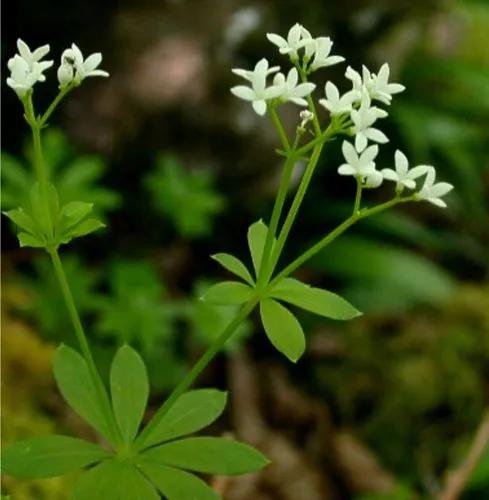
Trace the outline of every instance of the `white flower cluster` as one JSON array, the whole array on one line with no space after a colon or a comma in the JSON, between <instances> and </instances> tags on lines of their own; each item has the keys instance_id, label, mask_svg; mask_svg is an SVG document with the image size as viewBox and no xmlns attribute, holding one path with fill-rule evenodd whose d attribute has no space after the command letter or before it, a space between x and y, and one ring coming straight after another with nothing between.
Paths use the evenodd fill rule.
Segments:
<instances>
[{"instance_id":1,"label":"white flower cluster","mask_svg":"<svg viewBox=\"0 0 489 500\"><path fill-rule=\"evenodd\" d=\"M47 79L43 73L55 63L52 60L46 61L41 60L49 53L50 45L44 45L32 51L26 43L18 38L17 45L18 53L8 61L8 67L11 73L6 81L8 86L12 88L21 99L31 91L37 82L43 82ZM61 90L70 84L79 85L84 78L91 76L110 76L107 72L97 69L102 60L102 55L99 53L95 53L84 59L80 50L74 43L70 48L65 50L62 55L60 64L57 73Z\"/></svg>"},{"instance_id":2,"label":"white flower cluster","mask_svg":"<svg viewBox=\"0 0 489 500\"><path fill-rule=\"evenodd\" d=\"M389 64L384 63L376 74L363 65L361 74L350 67L346 69L345 75L353 87L342 95L336 85L329 81L325 84L324 95L318 103L328 111L332 119L346 126L338 132L353 136L353 143L343 141L342 149L345 161L338 169L339 174L354 176L366 189L380 186L384 179L396 182L396 192L399 196L404 190L416 190L416 180L426 174L425 182L414 195L414 199L425 200L442 207L447 206L441 198L454 187L447 183L435 183L436 172L432 166L422 165L409 169L408 160L402 152L395 151L395 169L377 170L375 162L379 149L378 145L369 142L383 144L388 142L387 136L375 126L377 120L388 116L388 112L373 104L374 101L386 106L391 105L392 97L406 89L402 84L389 82L390 74ZM278 47L280 54L287 55L294 66L286 75L280 72L280 66L271 67L266 59L261 59L253 70L233 69L234 73L248 81L250 86L240 85L232 88L231 92L238 97L251 102L256 113L262 116L266 113L269 104L273 106L290 101L300 106L308 106L307 98L317 87L306 78L315 71L344 61L343 57L331 54L333 43L329 37L313 38L310 32L298 23L289 30L286 38L272 33L267 34L268 40ZM303 132L307 124L313 117L314 105L301 112L298 133ZM274 75L272 82L267 86L267 77Z\"/></svg>"}]
</instances>

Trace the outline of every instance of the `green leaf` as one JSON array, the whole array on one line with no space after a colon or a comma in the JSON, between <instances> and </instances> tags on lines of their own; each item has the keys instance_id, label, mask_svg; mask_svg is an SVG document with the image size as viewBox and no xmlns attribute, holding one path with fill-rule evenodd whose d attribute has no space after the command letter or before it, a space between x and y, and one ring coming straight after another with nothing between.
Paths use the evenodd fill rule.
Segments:
<instances>
[{"instance_id":1,"label":"green leaf","mask_svg":"<svg viewBox=\"0 0 489 500\"><path fill-rule=\"evenodd\" d=\"M22 208L17 209L13 209L3 213L20 228L29 233L36 235L37 231L36 225L34 221L30 215L25 212Z\"/></svg>"},{"instance_id":2,"label":"green leaf","mask_svg":"<svg viewBox=\"0 0 489 500\"><path fill-rule=\"evenodd\" d=\"M123 345L118 351L114 358L111 369L110 379L112 402L116 420L126 443L132 442L136 435L144 415L149 393L149 384L145 364L137 352L127 345Z\"/></svg>"},{"instance_id":3,"label":"green leaf","mask_svg":"<svg viewBox=\"0 0 489 500\"><path fill-rule=\"evenodd\" d=\"M67 231L66 235L72 238L74 237L78 237L86 235L99 229L105 227L105 224L98 220L93 218L90 218L83 221L77 225L73 228Z\"/></svg>"},{"instance_id":4,"label":"green leaf","mask_svg":"<svg viewBox=\"0 0 489 500\"><path fill-rule=\"evenodd\" d=\"M142 470L168 500L220 500L219 495L212 490L203 480L194 475L184 471L154 463L143 459L139 465Z\"/></svg>"},{"instance_id":5,"label":"green leaf","mask_svg":"<svg viewBox=\"0 0 489 500\"><path fill-rule=\"evenodd\" d=\"M311 261L311 266L315 269L328 272L330 276L338 277L347 282L348 295L363 311L404 311L419 303L437 304L448 299L454 291L454 280L447 272L433 262L422 256L408 250L359 237L345 236L321 252Z\"/></svg>"},{"instance_id":6,"label":"green leaf","mask_svg":"<svg viewBox=\"0 0 489 500\"><path fill-rule=\"evenodd\" d=\"M252 277L245 265L239 259L232 255L225 253L219 253L212 256L212 258L221 264L227 270L241 278L245 281L254 287L254 282Z\"/></svg>"},{"instance_id":7,"label":"green leaf","mask_svg":"<svg viewBox=\"0 0 489 500\"><path fill-rule=\"evenodd\" d=\"M66 401L81 417L102 434L109 439L112 433L101 409L97 392L85 361L81 355L71 348L61 345L56 352L54 360L54 373L57 384L60 391Z\"/></svg>"},{"instance_id":8,"label":"green leaf","mask_svg":"<svg viewBox=\"0 0 489 500\"><path fill-rule=\"evenodd\" d=\"M301 357L305 349L305 339L303 331L300 324L293 314L280 304L272 299L266 299L260 302L260 312L263 325L267 335L273 345L282 353L295 363Z\"/></svg>"},{"instance_id":9,"label":"green leaf","mask_svg":"<svg viewBox=\"0 0 489 500\"><path fill-rule=\"evenodd\" d=\"M38 239L34 236L25 232L22 232L17 235L21 247L27 247L42 248L46 246L44 242Z\"/></svg>"},{"instance_id":10,"label":"green leaf","mask_svg":"<svg viewBox=\"0 0 489 500\"><path fill-rule=\"evenodd\" d=\"M64 218L62 225L62 230L63 232L73 227L83 220L93 209L93 203L88 203L77 201L72 201L63 206L61 210L61 214Z\"/></svg>"},{"instance_id":11,"label":"green leaf","mask_svg":"<svg viewBox=\"0 0 489 500\"><path fill-rule=\"evenodd\" d=\"M212 286L208 289L202 298L204 301L215 304L221 304L225 305L232 304L241 304L247 302L253 298L254 294L254 290L249 286L239 282L229 281L225 281Z\"/></svg>"},{"instance_id":12,"label":"green leaf","mask_svg":"<svg viewBox=\"0 0 489 500\"><path fill-rule=\"evenodd\" d=\"M109 461L94 468L80 476L75 485L72 500L159 500L159 496L155 489L143 475L133 466L121 462Z\"/></svg>"},{"instance_id":13,"label":"green leaf","mask_svg":"<svg viewBox=\"0 0 489 500\"><path fill-rule=\"evenodd\" d=\"M260 220L250 226L248 230L248 243L255 271L255 276L258 277L262 260L262 256L265 244L268 231L267 226ZM272 245L272 251L275 243L275 239Z\"/></svg>"},{"instance_id":14,"label":"green leaf","mask_svg":"<svg viewBox=\"0 0 489 500\"><path fill-rule=\"evenodd\" d=\"M306 310L325 317L340 320L350 320L362 314L347 301L338 295L329 291L309 286L293 278L285 278L276 285L270 292L271 297L285 301Z\"/></svg>"},{"instance_id":15,"label":"green leaf","mask_svg":"<svg viewBox=\"0 0 489 500\"><path fill-rule=\"evenodd\" d=\"M44 478L58 476L103 460L109 456L108 452L96 445L80 439L59 435L47 435L24 440L7 447L2 452L2 473L20 478Z\"/></svg>"},{"instance_id":16,"label":"green leaf","mask_svg":"<svg viewBox=\"0 0 489 500\"><path fill-rule=\"evenodd\" d=\"M201 429L206 427L216 420L221 414L226 406L227 396L225 392L212 389L196 389L183 394L174 404L159 423L157 427L149 434L144 444L148 446L174 439L178 437L196 432Z\"/></svg>"},{"instance_id":17,"label":"green leaf","mask_svg":"<svg viewBox=\"0 0 489 500\"><path fill-rule=\"evenodd\" d=\"M184 469L203 473L229 475L245 474L259 470L270 462L259 452L250 446L227 438L203 437L193 437L170 442L150 449L142 453L145 458L155 462Z\"/></svg>"}]
</instances>

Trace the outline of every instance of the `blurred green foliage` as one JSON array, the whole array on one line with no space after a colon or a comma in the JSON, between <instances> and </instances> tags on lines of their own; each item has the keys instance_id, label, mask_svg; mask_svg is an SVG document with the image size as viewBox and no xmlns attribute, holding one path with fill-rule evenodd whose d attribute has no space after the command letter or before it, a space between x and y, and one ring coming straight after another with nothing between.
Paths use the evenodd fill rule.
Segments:
<instances>
[{"instance_id":1,"label":"blurred green foliage","mask_svg":"<svg viewBox=\"0 0 489 500\"><path fill-rule=\"evenodd\" d=\"M91 155L80 155L73 149L65 135L60 130L50 129L44 134L44 161L52 182L56 187L61 205L74 200L90 203L94 203L94 212L101 215L118 207L121 202L120 195L114 191L102 186L100 182L107 169L107 163L101 156ZM2 166L1 174L2 188L2 209L16 208L25 205L31 189L35 182L35 177L32 167L32 152L31 141L27 139L24 149L25 162L18 159L8 153L2 152L1 158Z\"/></svg>"},{"instance_id":2,"label":"blurred green foliage","mask_svg":"<svg viewBox=\"0 0 489 500\"><path fill-rule=\"evenodd\" d=\"M224 197L215 191L214 187L215 175L212 170L202 168L192 171L186 171L179 160L173 155L160 155L156 162L156 168L145 177L145 187L151 195L155 210L159 212L171 220L180 234L185 237L191 238L207 236L211 234L214 217L225 209Z\"/></svg>"}]
</instances>

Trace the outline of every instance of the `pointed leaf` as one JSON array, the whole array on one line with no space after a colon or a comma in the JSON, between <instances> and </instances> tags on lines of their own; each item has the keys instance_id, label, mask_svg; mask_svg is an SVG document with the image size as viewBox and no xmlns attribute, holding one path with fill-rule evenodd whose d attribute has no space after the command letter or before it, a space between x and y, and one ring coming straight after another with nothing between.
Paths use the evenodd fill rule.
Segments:
<instances>
[{"instance_id":1,"label":"pointed leaf","mask_svg":"<svg viewBox=\"0 0 489 500\"><path fill-rule=\"evenodd\" d=\"M254 282L252 277L250 273L242 261L230 254L224 253L219 253L212 256L212 258L221 264L227 270L241 278L248 283L253 286Z\"/></svg>"},{"instance_id":2,"label":"pointed leaf","mask_svg":"<svg viewBox=\"0 0 489 500\"><path fill-rule=\"evenodd\" d=\"M17 442L5 448L2 452L2 473L20 478L44 478L58 476L100 461L108 457L109 453L96 445L80 439L59 435L46 435Z\"/></svg>"},{"instance_id":3,"label":"pointed leaf","mask_svg":"<svg viewBox=\"0 0 489 500\"><path fill-rule=\"evenodd\" d=\"M221 414L226 406L227 396L225 392L212 389L196 389L188 392L180 396L163 418L158 425L147 438L144 444L148 446L196 432L201 429L206 427L216 420Z\"/></svg>"},{"instance_id":4,"label":"pointed leaf","mask_svg":"<svg viewBox=\"0 0 489 500\"><path fill-rule=\"evenodd\" d=\"M301 357L305 349L305 338L300 324L293 314L280 304L272 299L266 299L260 302L260 312L263 325L267 335L271 342L275 347L292 361L295 362Z\"/></svg>"},{"instance_id":5,"label":"pointed leaf","mask_svg":"<svg viewBox=\"0 0 489 500\"><path fill-rule=\"evenodd\" d=\"M285 278L274 287L270 294L273 297L290 303L306 310L325 317L340 320L350 320L362 314L347 301L338 295L326 290L311 287L293 278Z\"/></svg>"},{"instance_id":6,"label":"pointed leaf","mask_svg":"<svg viewBox=\"0 0 489 500\"><path fill-rule=\"evenodd\" d=\"M149 387L148 378L145 365L139 354L133 349L127 345L123 345L118 351L114 358L111 369L110 380L112 403L116 419L125 442L129 443L135 438L145 411L149 392Z\"/></svg>"},{"instance_id":7,"label":"pointed leaf","mask_svg":"<svg viewBox=\"0 0 489 500\"><path fill-rule=\"evenodd\" d=\"M158 500L161 498L151 483L133 466L123 462L109 461L96 467L79 477L75 485L72 500Z\"/></svg>"},{"instance_id":8,"label":"pointed leaf","mask_svg":"<svg viewBox=\"0 0 489 500\"><path fill-rule=\"evenodd\" d=\"M154 462L189 470L204 473L228 475L238 475L253 472L262 468L270 462L262 454L250 446L227 438L203 437L194 437L174 441L152 448L144 452L144 457Z\"/></svg>"},{"instance_id":9,"label":"pointed leaf","mask_svg":"<svg viewBox=\"0 0 489 500\"><path fill-rule=\"evenodd\" d=\"M251 225L248 230L248 243L255 271L255 276L258 276L260 269L262 258L264 248L268 231L267 227L261 219L259 221ZM273 251L273 244L272 249Z\"/></svg>"},{"instance_id":10,"label":"pointed leaf","mask_svg":"<svg viewBox=\"0 0 489 500\"><path fill-rule=\"evenodd\" d=\"M96 389L90 376L88 368L82 356L74 350L62 344L56 351L54 362L54 374L59 389L63 397L66 401L81 417L102 434L110 440L111 432L105 418L103 410L101 409Z\"/></svg>"},{"instance_id":11,"label":"pointed leaf","mask_svg":"<svg viewBox=\"0 0 489 500\"><path fill-rule=\"evenodd\" d=\"M220 500L219 495L212 490L203 480L194 475L184 471L154 463L143 459L140 465L141 469L144 473L157 487L168 500Z\"/></svg>"},{"instance_id":12,"label":"pointed leaf","mask_svg":"<svg viewBox=\"0 0 489 500\"><path fill-rule=\"evenodd\" d=\"M64 218L63 223L63 232L73 227L80 222L92 211L93 207L93 203L88 203L77 201L73 201L63 206L61 210L61 214Z\"/></svg>"},{"instance_id":13,"label":"pointed leaf","mask_svg":"<svg viewBox=\"0 0 489 500\"><path fill-rule=\"evenodd\" d=\"M93 218L88 219L84 220L80 223L71 229L66 232L66 236L72 237L78 237L86 235L99 229L105 227L105 224L98 220Z\"/></svg>"},{"instance_id":14,"label":"pointed leaf","mask_svg":"<svg viewBox=\"0 0 489 500\"><path fill-rule=\"evenodd\" d=\"M28 247L41 248L45 247L45 243L34 236L25 232L20 232L17 236L21 247Z\"/></svg>"},{"instance_id":15,"label":"pointed leaf","mask_svg":"<svg viewBox=\"0 0 489 500\"><path fill-rule=\"evenodd\" d=\"M229 281L225 281L212 286L208 289L202 298L207 303L227 305L232 304L241 304L247 302L253 298L254 294L254 290L249 286L239 282Z\"/></svg>"},{"instance_id":16,"label":"pointed leaf","mask_svg":"<svg viewBox=\"0 0 489 500\"><path fill-rule=\"evenodd\" d=\"M35 223L31 216L26 213L22 208L17 209L13 209L3 213L21 229L35 235L37 231Z\"/></svg>"}]
</instances>

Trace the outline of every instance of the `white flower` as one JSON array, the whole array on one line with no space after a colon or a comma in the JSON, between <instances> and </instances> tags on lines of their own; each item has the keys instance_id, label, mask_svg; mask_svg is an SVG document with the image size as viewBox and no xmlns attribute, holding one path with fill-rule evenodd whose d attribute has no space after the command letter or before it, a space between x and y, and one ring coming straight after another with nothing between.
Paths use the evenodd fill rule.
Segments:
<instances>
[{"instance_id":1,"label":"white flower","mask_svg":"<svg viewBox=\"0 0 489 500\"><path fill-rule=\"evenodd\" d=\"M388 82L390 71L388 63L384 63L377 74L372 73L364 66L362 66L362 75L361 75L350 67L348 67L345 73L345 76L352 81L354 91L364 88L368 91L370 98L376 100L380 101L387 105L391 104L392 95L403 91L405 88L402 84Z\"/></svg>"},{"instance_id":2,"label":"white flower","mask_svg":"<svg viewBox=\"0 0 489 500\"><path fill-rule=\"evenodd\" d=\"M281 89L276 86L266 87L266 78L270 73L278 71L278 67L269 68L269 62L263 57L255 66L253 71L237 69L231 70L236 74L241 76L251 82L251 87L243 86L232 87L231 91L234 95L242 99L252 102L252 106L256 113L262 116L266 111L266 101L270 99L278 97L281 93Z\"/></svg>"},{"instance_id":3,"label":"white flower","mask_svg":"<svg viewBox=\"0 0 489 500\"><path fill-rule=\"evenodd\" d=\"M330 54L333 44L333 43L329 37L319 37L315 39L314 58L311 65L310 69L314 71L320 68L330 66L338 63L344 61L344 57L331 55Z\"/></svg>"},{"instance_id":4,"label":"white flower","mask_svg":"<svg viewBox=\"0 0 489 500\"><path fill-rule=\"evenodd\" d=\"M70 48L63 51L61 58L61 64L57 72L58 79L61 89L72 82L76 85L78 85L87 77L97 76L108 77L109 73L103 70L97 69L103 59L101 53L94 53L84 59L83 54L74 42Z\"/></svg>"},{"instance_id":5,"label":"white flower","mask_svg":"<svg viewBox=\"0 0 489 500\"><path fill-rule=\"evenodd\" d=\"M376 171L374 160L378 153L378 145L372 145L367 148L359 155L352 144L347 141L343 141L342 150L346 163L342 164L338 169L338 173L341 175L351 175L355 177L363 179L369 176L373 176L377 177L381 173Z\"/></svg>"},{"instance_id":6,"label":"white flower","mask_svg":"<svg viewBox=\"0 0 489 500\"><path fill-rule=\"evenodd\" d=\"M440 198L449 192L453 189L453 185L445 182L435 183L436 172L434 168L430 166L428 169L426 178L424 184L421 189L417 194L416 192L416 198L421 200L425 200L437 206L445 208L448 205Z\"/></svg>"},{"instance_id":7,"label":"white flower","mask_svg":"<svg viewBox=\"0 0 489 500\"><path fill-rule=\"evenodd\" d=\"M281 54L288 54L293 62L298 59L298 50L314 43L310 33L303 26L298 23L296 23L289 31L286 39L279 35L271 33L267 33L268 40L278 47Z\"/></svg>"},{"instance_id":8,"label":"white flower","mask_svg":"<svg viewBox=\"0 0 489 500\"><path fill-rule=\"evenodd\" d=\"M371 74L367 84L364 77L365 86L366 85L371 98L382 102L387 105L391 104L392 96L405 90L405 88L402 84L388 82L390 71L388 63L384 63L377 74Z\"/></svg>"},{"instance_id":9,"label":"white flower","mask_svg":"<svg viewBox=\"0 0 489 500\"><path fill-rule=\"evenodd\" d=\"M367 92L364 92L362 96L361 104L358 110L354 108L351 113L351 117L353 124L352 131L355 136L355 148L360 152L365 149L369 140L380 143L386 143L388 140L384 133L372 126L377 119L386 117L387 113L383 110L374 106L371 106L371 101Z\"/></svg>"},{"instance_id":10,"label":"white flower","mask_svg":"<svg viewBox=\"0 0 489 500\"><path fill-rule=\"evenodd\" d=\"M425 174L430 167L426 165L420 165L410 169L408 161L406 157L400 150L396 150L395 155L395 170L387 168L381 171L384 178L396 182L396 191L401 192L404 188L413 189L416 187L415 179Z\"/></svg>"},{"instance_id":11,"label":"white flower","mask_svg":"<svg viewBox=\"0 0 489 500\"><path fill-rule=\"evenodd\" d=\"M352 90L346 93L342 96L340 96L338 89L332 82L328 81L325 86L326 99L320 99L319 103L330 112L331 116L339 115L345 113L350 113L352 110L352 104L360 95L359 91Z\"/></svg>"},{"instance_id":12,"label":"white flower","mask_svg":"<svg viewBox=\"0 0 489 500\"><path fill-rule=\"evenodd\" d=\"M301 106L307 106L307 101L303 98L309 94L316 88L315 84L308 82L298 84L298 72L296 68L292 68L286 77L281 73L276 74L272 84L280 90L280 99L285 102L290 101Z\"/></svg>"},{"instance_id":13,"label":"white flower","mask_svg":"<svg viewBox=\"0 0 489 500\"><path fill-rule=\"evenodd\" d=\"M7 79L7 85L11 87L17 94L21 98L26 95L29 90L31 90L35 83L39 81L45 81L44 71L53 65L53 61L40 61L49 51L49 45L45 45L36 49L32 52L27 44L18 38L17 45L19 53L10 59L7 65L12 74Z\"/></svg>"}]
</instances>

